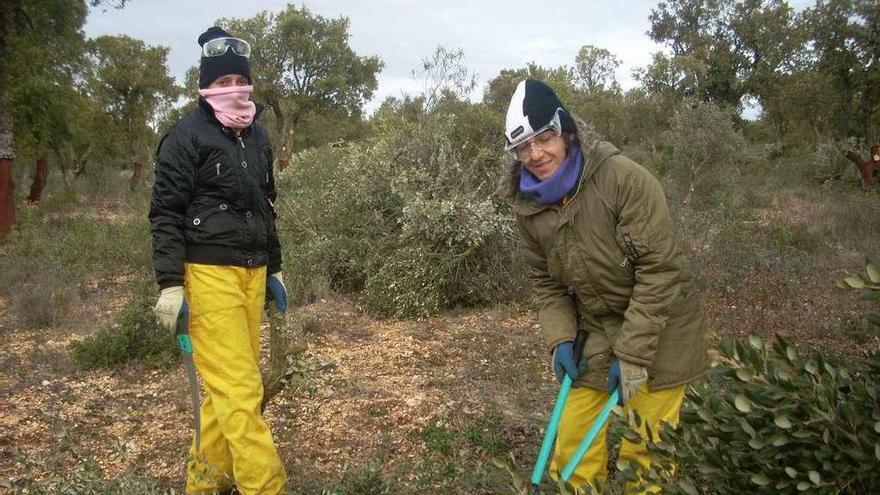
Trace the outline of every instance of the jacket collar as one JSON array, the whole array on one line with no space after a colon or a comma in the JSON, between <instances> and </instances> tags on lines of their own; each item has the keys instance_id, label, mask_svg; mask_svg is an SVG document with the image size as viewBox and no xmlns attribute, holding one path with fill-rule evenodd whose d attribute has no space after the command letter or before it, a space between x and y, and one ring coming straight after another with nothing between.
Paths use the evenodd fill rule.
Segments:
<instances>
[{"instance_id":1,"label":"jacket collar","mask_svg":"<svg viewBox=\"0 0 880 495\"><path fill-rule=\"evenodd\" d=\"M576 115L572 114L578 129L577 134L583 155L583 170L571 199L574 199L604 161L609 157L620 152L614 145L601 141L599 134L594 131L591 125ZM499 193L512 204L515 213L526 216L533 215L547 209L557 207L554 205L547 205L538 203L522 193L519 188L520 177L522 166L521 161L513 161L502 178L499 187Z\"/></svg>"}]
</instances>

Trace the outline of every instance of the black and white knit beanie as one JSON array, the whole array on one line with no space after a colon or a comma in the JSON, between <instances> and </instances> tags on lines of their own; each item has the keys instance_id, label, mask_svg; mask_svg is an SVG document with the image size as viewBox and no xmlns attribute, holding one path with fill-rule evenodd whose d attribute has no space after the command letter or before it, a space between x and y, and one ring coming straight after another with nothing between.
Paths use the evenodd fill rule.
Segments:
<instances>
[{"instance_id":1,"label":"black and white knit beanie","mask_svg":"<svg viewBox=\"0 0 880 495\"><path fill-rule=\"evenodd\" d=\"M560 124L563 132L576 132L576 126L572 117L554 92L546 83L536 80L528 79L520 82L516 88L507 111L505 127L505 136L509 144L520 141L532 135L535 131L544 127L550 123L558 109L560 109Z\"/></svg>"}]
</instances>

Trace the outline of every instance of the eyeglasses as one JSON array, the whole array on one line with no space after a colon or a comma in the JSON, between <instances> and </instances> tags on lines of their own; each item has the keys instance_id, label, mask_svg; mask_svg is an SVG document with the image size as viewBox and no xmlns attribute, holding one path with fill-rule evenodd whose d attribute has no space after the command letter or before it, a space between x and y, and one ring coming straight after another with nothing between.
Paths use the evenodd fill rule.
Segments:
<instances>
[{"instance_id":1,"label":"eyeglasses","mask_svg":"<svg viewBox=\"0 0 880 495\"><path fill-rule=\"evenodd\" d=\"M541 151L545 151L549 148L554 137L559 137L561 134L560 108L558 108L550 122L543 127L530 134L507 145L505 149L508 154L514 159L522 161L529 157L533 146Z\"/></svg>"},{"instance_id":2,"label":"eyeglasses","mask_svg":"<svg viewBox=\"0 0 880 495\"><path fill-rule=\"evenodd\" d=\"M533 147L541 151L547 151L550 147L553 139L560 136L562 132L552 129L548 129L539 133L529 140L516 146L516 147L507 151L511 156L519 161L523 161L530 157Z\"/></svg>"},{"instance_id":3,"label":"eyeglasses","mask_svg":"<svg viewBox=\"0 0 880 495\"><path fill-rule=\"evenodd\" d=\"M237 55L247 58L249 58L251 51L251 47L249 43L241 39L228 37L211 39L202 46L202 57L215 57L224 55L230 48Z\"/></svg>"}]
</instances>

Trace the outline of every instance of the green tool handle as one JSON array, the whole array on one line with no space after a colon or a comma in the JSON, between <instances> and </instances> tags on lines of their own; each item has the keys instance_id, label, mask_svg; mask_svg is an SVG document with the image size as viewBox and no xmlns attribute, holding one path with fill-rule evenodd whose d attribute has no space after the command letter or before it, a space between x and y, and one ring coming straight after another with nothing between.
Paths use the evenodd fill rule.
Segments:
<instances>
[{"instance_id":1,"label":"green tool handle","mask_svg":"<svg viewBox=\"0 0 880 495\"><path fill-rule=\"evenodd\" d=\"M618 404L619 394L619 390L616 389L611 395L591 427L586 434L579 445L573 456L569 461L562 472L561 477L562 481L567 482L581 461L594 440L602 429L614 406Z\"/></svg>"},{"instance_id":2,"label":"green tool handle","mask_svg":"<svg viewBox=\"0 0 880 495\"><path fill-rule=\"evenodd\" d=\"M193 353L192 343L188 331L188 323L189 321L188 306L184 299L176 324L175 333L175 337L182 352L189 354Z\"/></svg>"},{"instance_id":3,"label":"green tool handle","mask_svg":"<svg viewBox=\"0 0 880 495\"><path fill-rule=\"evenodd\" d=\"M195 449L198 454L200 450L200 408L199 385L197 374L193 358L193 347L188 330L189 316L187 302L184 299L176 324L175 333L175 337L181 350L181 357L185 372L187 374L193 411L193 418L195 437Z\"/></svg>"},{"instance_id":4,"label":"green tool handle","mask_svg":"<svg viewBox=\"0 0 880 495\"><path fill-rule=\"evenodd\" d=\"M539 453L531 475L531 483L535 489L539 486L549 458L550 452L556 436L560 419L571 388L573 384L571 378L565 372L545 433ZM574 355L577 366L579 366L587 335L586 331L580 330L577 333L574 346Z\"/></svg>"}]
</instances>

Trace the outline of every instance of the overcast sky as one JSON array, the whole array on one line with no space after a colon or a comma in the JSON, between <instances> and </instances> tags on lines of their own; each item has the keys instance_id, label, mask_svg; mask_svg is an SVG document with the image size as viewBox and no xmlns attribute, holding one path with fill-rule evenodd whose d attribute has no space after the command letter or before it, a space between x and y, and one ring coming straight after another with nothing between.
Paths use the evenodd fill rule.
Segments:
<instances>
[{"instance_id":1,"label":"overcast sky","mask_svg":"<svg viewBox=\"0 0 880 495\"><path fill-rule=\"evenodd\" d=\"M649 25L648 16L658 0L572 0L548 3L513 0L447 0L439 2L424 2L401 0L315 0L302 3L313 12L328 18L349 17L351 45L358 55L378 55L386 65L378 77L379 87L367 109L374 109L386 96L417 92L419 86L412 80L411 73L439 45L464 50L468 67L475 71L482 86L505 68L520 68L532 61L547 67L572 64L580 47L589 44L607 49L623 61L616 76L625 90L633 86L632 69L648 65L652 53L661 49L646 36ZM88 37L106 34L126 34L151 44L170 47L169 69L181 85L186 69L198 63L199 49L196 40L199 34L221 17L248 18L263 10L278 12L289 2L275 0L128 0L124 9L92 10L84 27ZM792 5L806 4L811 0L793 0Z\"/></svg>"}]
</instances>

